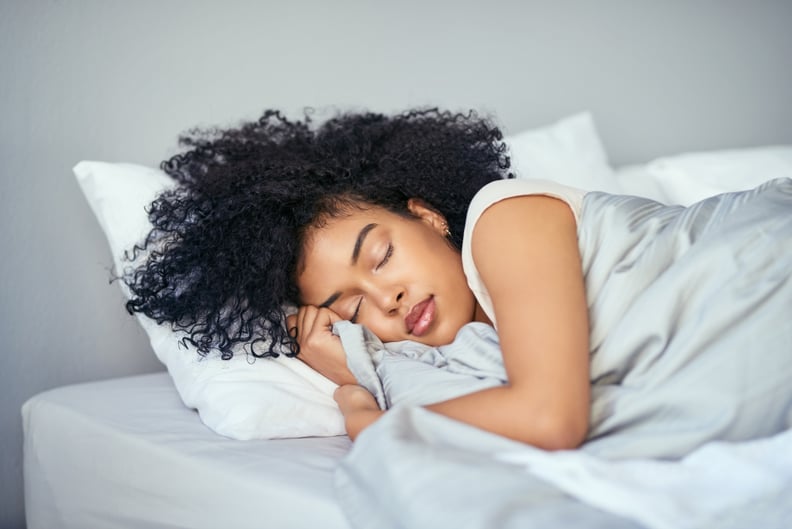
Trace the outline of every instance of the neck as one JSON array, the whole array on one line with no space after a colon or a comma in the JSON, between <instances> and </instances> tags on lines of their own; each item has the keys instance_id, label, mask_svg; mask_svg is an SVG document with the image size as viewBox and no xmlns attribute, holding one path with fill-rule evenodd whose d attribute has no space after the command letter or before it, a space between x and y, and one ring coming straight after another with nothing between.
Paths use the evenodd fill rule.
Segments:
<instances>
[{"instance_id":1,"label":"neck","mask_svg":"<svg viewBox=\"0 0 792 529\"><path fill-rule=\"evenodd\" d=\"M474 310L473 321L487 323L485 324L493 325L491 321L477 301Z\"/></svg>"}]
</instances>

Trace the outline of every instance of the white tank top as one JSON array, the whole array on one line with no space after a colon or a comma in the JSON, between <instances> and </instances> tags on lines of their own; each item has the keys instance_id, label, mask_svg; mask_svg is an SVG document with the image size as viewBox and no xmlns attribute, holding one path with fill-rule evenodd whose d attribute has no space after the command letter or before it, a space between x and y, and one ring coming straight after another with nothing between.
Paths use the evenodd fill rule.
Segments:
<instances>
[{"instance_id":1,"label":"white tank top","mask_svg":"<svg viewBox=\"0 0 792 529\"><path fill-rule=\"evenodd\" d=\"M472 257L471 240L474 227L483 212L492 205L507 198L528 195L545 195L559 199L568 204L573 213L576 223L579 219L583 201L586 191L545 180L519 178L495 181L488 184L478 191L471 202L467 213L461 253L463 268L468 284L480 305L497 329L491 298L480 276Z\"/></svg>"}]
</instances>

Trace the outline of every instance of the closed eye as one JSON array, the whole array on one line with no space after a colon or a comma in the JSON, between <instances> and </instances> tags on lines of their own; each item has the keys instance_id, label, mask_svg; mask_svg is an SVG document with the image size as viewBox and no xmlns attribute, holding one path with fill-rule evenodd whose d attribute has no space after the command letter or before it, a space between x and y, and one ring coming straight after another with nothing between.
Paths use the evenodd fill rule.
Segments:
<instances>
[{"instance_id":1,"label":"closed eye","mask_svg":"<svg viewBox=\"0 0 792 529\"><path fill-rule=\"evenodd\" d=\"M390 259L393 253L393 245L389 243L388 248L384 257L382 261L376 266L376 270L378 270L384 266Z\"/></svg>"},{"instance_id":2,"label":"closed eye","mask_svg":"<svg viewBox=\"0 0 792 529\"><path fill-rule=\"evenodd\" d=\"M357 320L361 306L362 302L362 296L360 300L361 301L359 301L353 314L349 321L352 323L357 323Z\"/></svg>"},{"instance_id":3,"label":"closed eye","mask_svg":"<svg viewBox=\"0 0 792 529\"><path fill-rule=\"evenodd\" d=\"M389 243L387 250L385 255L379 264L375 268L375 270L378 270L384 266L389 261L393 254L393 245ZM353 323L357 323L357 318L358 318L363 299L362 296L358 303L352 316L349 321Z\"/></svg>"}]
</instances>

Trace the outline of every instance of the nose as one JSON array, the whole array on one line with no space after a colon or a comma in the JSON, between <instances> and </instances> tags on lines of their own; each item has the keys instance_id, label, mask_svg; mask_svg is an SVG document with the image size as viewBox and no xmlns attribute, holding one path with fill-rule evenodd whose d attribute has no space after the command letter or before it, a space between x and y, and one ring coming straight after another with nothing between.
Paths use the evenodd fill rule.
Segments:
<instances>
[{"instance_id":1,"label":"nose","mask_svg":"<svg viewBox=\"0 0 792 529\"><path fill-rule=\"evenodd\" d=\"M405 290L402 286L395 285L381 287L374 295L374 300L378 307L385 313L390 316L399 314L399 310L403 302Z\"/></svg>"}]
</instances>

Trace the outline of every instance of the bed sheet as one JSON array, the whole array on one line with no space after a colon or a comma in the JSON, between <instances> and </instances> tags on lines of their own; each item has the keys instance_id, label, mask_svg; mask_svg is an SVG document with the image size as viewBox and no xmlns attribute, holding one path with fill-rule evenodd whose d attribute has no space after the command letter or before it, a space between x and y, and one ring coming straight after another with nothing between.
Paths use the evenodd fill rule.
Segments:
<instances>
[{"instance_id":1,"label":"bed sheet","mask_svg":"<svg viewBox=\"0 0 792 529\"><path fill-rule=\"evenodd\" d=\"M335 500L332 474L339 460L348 452L351 443L346 436L340 437L239 441L218 436L202 424L196 412L183 406L167 372L62 387L34 396L23 407L26 517L29 529L154 528L215 529L219 527L348 528L348 523Z\"/></svg>"}]
</instances>

